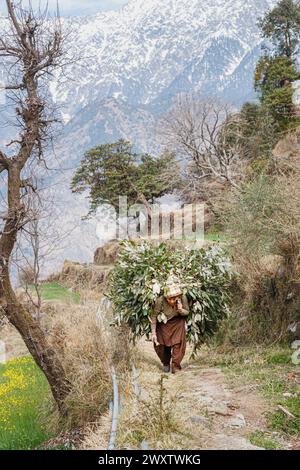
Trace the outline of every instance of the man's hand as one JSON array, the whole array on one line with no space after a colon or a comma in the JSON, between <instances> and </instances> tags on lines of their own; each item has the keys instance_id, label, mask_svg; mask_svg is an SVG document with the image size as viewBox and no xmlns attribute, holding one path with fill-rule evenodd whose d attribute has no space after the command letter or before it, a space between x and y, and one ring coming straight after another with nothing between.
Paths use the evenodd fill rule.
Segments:
<instances>
[{"instance_id":1,"label":"man's hand","mask_svg":"<svg viewBox=\"0 0 300 470\"><path fill-rule=\"evenodd\" d=\"M180 299L178 299L177 302L177 310L180 314L184 313L184 311L182 303Z\"/></svg>"},{"instance_id":2,"label":"man's hand","mask_svg":"<svg viewBox=\"0 0 300 470\"><path fill-rule=\"evenodd\" d=\"M153 334L152 336L152 340L155 345L158 346L159 344L159 342L158 342L156 334Z\"/></svg>"}]
</instances>

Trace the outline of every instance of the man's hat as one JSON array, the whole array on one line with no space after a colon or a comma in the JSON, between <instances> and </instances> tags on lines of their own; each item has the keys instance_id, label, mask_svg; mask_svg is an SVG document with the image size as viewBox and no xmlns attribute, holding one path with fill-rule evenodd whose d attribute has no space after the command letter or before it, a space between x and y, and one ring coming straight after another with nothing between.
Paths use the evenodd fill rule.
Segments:
<instances>
[{"instance_id":1,"label":"man's hat","mask_svg":"<svg viewBox=\"0 0 300 470\"><path fill-rule=\"evenodd\" d=\"M164 296L167 297L176 297L182 295L182 291L180 285L179 280L173 276L170 276L168 279L164 288Z\"/></svg>"}]
</instances>

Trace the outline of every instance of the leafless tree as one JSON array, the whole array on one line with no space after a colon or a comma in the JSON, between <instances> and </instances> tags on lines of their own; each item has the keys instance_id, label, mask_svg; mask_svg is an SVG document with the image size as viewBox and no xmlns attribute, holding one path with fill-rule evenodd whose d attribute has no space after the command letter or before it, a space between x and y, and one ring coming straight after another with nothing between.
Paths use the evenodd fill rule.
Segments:
<instances>
[{"instance_id":1,"label":"leafless tree","mask_svg":"<svg viewBox=\"0 0 300 470\"><path fill-rule=\"evenodd\" d=\"M39 320L42 314L42 304L41 287L42 279L45 275L45 267L51 263L51 258L55 257L65 249L68 238L76 226L74 225L68 228L63 227L56 223L60 214L60 210L57 206L56 201L56 197L48 186L44 188L45 196L42 195L43 191L40 189L38 194L29 196L31 216L29 223L23 229L21 235L17 241L16 247L12 257L12 261L18 272L21 285L24 289L25 297L35 317Z\"/></svg>"},{"instance_id":2,"label":"leafless tree","mask_svg":"<svg viewBox=\"0 0 300 470\"><path fill-rule=\"evenodd\" d=\"M217 99L201 99L194 95L182 94L177 97L175 104L169 113L165 115L160 124L162 138L164 142L170 149L175 151L187 164L188 176L192 178L192 184L197 187L206 182L226 183L238 189L243 174L241 158L240 119L239 114L233 112L232 108Z\"/></svg>"},{"instance_id":3,"label":"leafless tree","mask_svg":"<svg viewBox=\"0 0 300 470\"><path fill-rule=\"evenodd\" d=\"M41 264L43 260L43 254L41 251L40 214L37 212L37 217L31 220L28 225L24 229L24 237L21 242L18 246L15 254L15 258L19 257L21 261L14 259L14 262L18 269L19 275L19 279L24 290L29 303L32 307L34 317L39 321L41 317L42 299L40 284L40 278ZM24 247L24 238L27 242Z\"/></svg>"},{"instance_id":4,"label":"leafless tree","mask_svg":"<svg viewBox=\"0 0 300 470\"><path fill-rule=\"evenodd\" d=\"M8 15L7 24L4 31L0 31L0 57L6 65L6 90L10 101L14 106L14 122L17 135L7 144L7 148L0 151L0 172L5 174L7 191L4 206L5 211L1 211L0 240L0 304L2 312L19 332L37 364L45 374L50 385L52 392L61 412L65 412L64 401L71 388L61 363L38 322L18 299L12 287L10 268L11 257L20 232L33 220L27 194L37 191L36 180L29 174L34 162L45 160L44 149L51 133L51 128L56 121L49 106L47 82L50 74L63 66L65 60L64 51L64 36L58 16L50 21L46 10L36 14L30 5L26 10L22 6L22 2L14 3L10 0L6 0Z\"/></svg>"}]
</instances>

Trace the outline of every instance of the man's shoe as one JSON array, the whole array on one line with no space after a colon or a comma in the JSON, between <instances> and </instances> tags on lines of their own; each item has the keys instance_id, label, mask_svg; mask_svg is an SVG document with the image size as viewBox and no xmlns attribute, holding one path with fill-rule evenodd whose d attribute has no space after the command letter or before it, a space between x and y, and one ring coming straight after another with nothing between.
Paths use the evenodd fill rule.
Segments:
<instances>
[{"instance_id":1,"label":"man's shoe","mask_svg":"<svg viewBox=\"0 0 300 470\"><path fill-rule=\"evenodd\" d=\"M168 365L164 365L163 368L164 373L169 373L170 371L170 366Z\"/></svg>"}]
</instances>

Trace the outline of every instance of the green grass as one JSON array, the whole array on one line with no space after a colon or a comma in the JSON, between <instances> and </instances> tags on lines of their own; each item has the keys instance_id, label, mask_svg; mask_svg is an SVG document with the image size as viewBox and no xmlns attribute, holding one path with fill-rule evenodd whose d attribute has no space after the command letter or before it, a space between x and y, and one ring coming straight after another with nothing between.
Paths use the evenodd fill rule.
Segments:
<instances>
[{"instance_id":1,"label":"green grass","mask_svg":"<svg viewBox=\"0 0 300 470\"><path fill-rule=\"evenodd\" d=\"M282 449L282 445L275 440L269 437L267 433L265 432L259 431L255 431L250 435L249 439L251 443L252 444L256 446L260 447L266 450L278 450Z\"/></svg>"},{"instance_id":2,"label":"green grass","mask_svg":"<svg viewBox=\"0 0 300 470\"><path fill-rule=\"evenodd\" d=\"M286 387L284 382L280 379L266 376L266 381L262 385L262 390L266 398L267 397L274 398L275 400L278 396L282 396L282 394L286 391Z\"/></svg>"},{"instance_id":3,"label":"green grass","mask_svg":"<svg viewBox=\"0 0 300 470\"><path fill-rule=\"evenodd\" d=\"M80 301L80 294L73 292L69 291L68 288L65 287L55 282L50 282L52 283L47 283L40 285L41 295L44 300L60 300L68 301L72 303L79 303Z\"/></svg>"},{"instance_id":4,"label":"green grass","mask_svg":"<svg viewBox=\"0 0 300 470\"><path fill-rule=\"evenodd\" d=\"M269 364L290 364L291 362L291 351L285 351L285 350L281 352L274 352L276 353L268 352L264 355L266 359Z\"/></svg>"},{"instance_id":5,"label":"green grass","mask_svg":"<svg viewBox=\"0 0 300 470\"><path fill-rule=\"evenodd\" d=\"M229 240L228 239L224 234L217 232L209 232L205 234L205 240L211 241L217 243L225 243Z\"/></svg>"},{"instance_id":6,"label":"green grass","mask_svg":"<svg viewBox=\"0 0 300 470\"><path fill-rule=\"evenodd\" d=\"M268 414L267 419L269 428L283 433L292 436L296 436L300 438L300 395L295 397L291 397L278 400L278 404L282 405L286 409L295 416L295 418L291 418L287 416L282 412L278 411Z\"/></svg>"},{"instance_id":7,"label":"green grass","mask_svg":"<svg viewBox=\"0 0 300 470\"><path fill-rule=\"evenodd\" d=\"M206 241L210 241L216 243L221 243L223 244L227 242L228 240L227 236L220 232L208 232L204 234L204 240ZM195 234L190 235L192 236L186 236L185 235L184 240L191 241L196 241L197 239L197 235Z\"/></svg>"},{"instance_id":8,"label":"green grass","mask_svg":"<svg viewBox=\"0 0 300 470\"><path fill-rule=\"evenodd\" d=\"M22 450L33 449L52 436L45 430L39 419L39 413L42 406L49 397L49 387L45 378L32 359L27 357L12 360L4 364L0 364L0 400L1 404L0 413L0 450Z\"/></svg>"},{"instance_id":9,"label":"green grass","mask_svg":"<svg viewBox=\"0 0 300 470\"><path fill-rule=\"evenodd\" d=\"M25 357L9 361L5 364L0 364L0 450L21 450L34 449L38 447L44 442L54 436L47 431L40 418L40 410L44 408L45 402L51 400L49 386L43 374L37 366L32 358L28 357ZM71 292L66 288L55 282L47 283L41 285L41 293L43 300L55 300L66 301L72 303L80 303L80 294Z\"/></svg>"}]
</instances>

